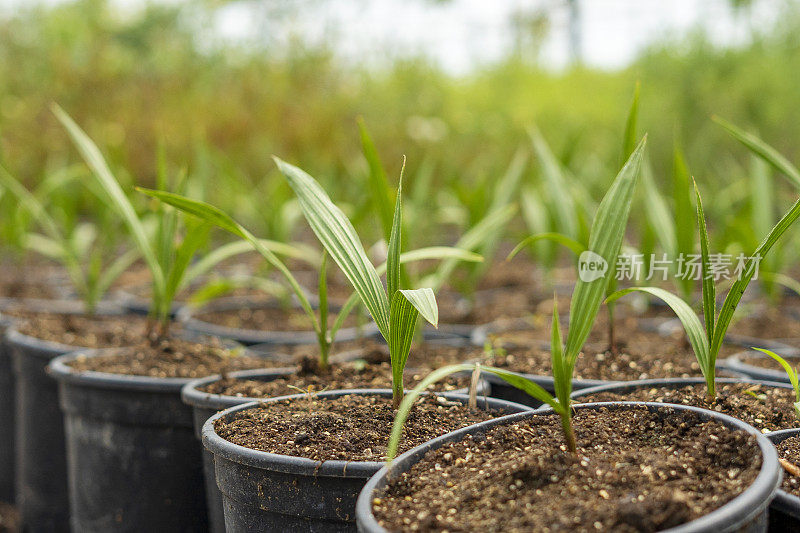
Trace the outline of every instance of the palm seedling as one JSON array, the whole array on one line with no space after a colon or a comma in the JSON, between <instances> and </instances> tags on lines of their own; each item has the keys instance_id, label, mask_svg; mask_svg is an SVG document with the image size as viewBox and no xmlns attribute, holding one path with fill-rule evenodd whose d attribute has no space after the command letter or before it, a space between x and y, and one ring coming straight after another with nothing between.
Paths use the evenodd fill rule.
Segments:
<instances>
[{"instance_id":1,"label":"palm seedling","mask_svg":"<svg viewBox=\"0 0 800 533\"><path fill-rule=\"evenodd\" d=\"M608 300L615 300L634 291L641 291L661 299L672 308L682 323L706 381L707 396L716 397L715 386L715 367L717 358L738 305L747 287L757 272L759 261L764 258L781 236L800 216L800 200L798 200L773 228L752 255L748 257L739 275L728 292L717 315L716 310L716 290L709 251L708 235L702 201L699 191L695 183L695 190L697 206L697 221L700 237L702 272L702 302L703 322L694 312L690 304L671 292L657 287L639 287L620 290L609 296Z\"/></svg>"},{"instance_id":2,"label":"palm seedling","mask_svg":"<svg viewBox=\"0 0 800 533\"><path fill-rule=\"evenodd\" d=\"M116 244L100 236L97 225L85 221L75 224L68 233L64 233L64 225L54 216L40 199L12 176L5 168L0 167L0 187L16 198L19 207L29 214L40 231L32 230L26 233L23 239L24 246L59 263L63 266L78 297L83 301L86 313L92 315L96 312L98 304L113 283L138 257L138 251L134 249L123 253L109 260L107 258L117 253Z\"/></svg>"},{"instance_id":3,"label":"palm seedling","mask_svg":"<svg viewBox=\"0 0 800 533\"><path fill-rule=\"evenodd\" d=\"M715 384L715 367L717 358L736 310L747 287L758 271L760 263L790 226L800 217L800 198L795 203L770 231L746 262L728 292L717 315L716 310L716 291L710 258L705 216L699 190L695 184L697 223L699 229L702 269L702 301L703 323L698 317L687 302L669 291L654 287L640 287L622 290L609 296L608 300L615 300L634 291L641 291L662 299L673 309L683 325L706 382L707 396L716 397ZM794 183L800 187L800 172L785 158L774 149L753 135L743 132L734 126L720 119L715 119L754 153L788 177Z\"/></svg>"},{"instance_id":4,"label":"palm seedling","mask_svg":"<svg viewBox=\"0 0 800 533\"><path fill-rule=\"evenodd\" d=\"M503 369L472 364L452 365L435 370L424 379L404 399L398 411L390 440L388 455L390 459L395 455L401 434L404 421L417 397L431 384L453 373L479 369L496 375L552 408L561 418L563 432L568 449L573 452L576 448L570 404L570 395L572 391L572 376L577 359L588 337L596 318L609 282L609 274L592 279L578 279L570 303L569 328L564 342L562 338L557 308L554 304L551 335L551 354L555 394L555 398L542 387L520 375ZM598 207L590 232L589 249L608 264L615 260L622 243L631 207L634 189L639 175L646 140L642 140L626 162Z\"/></svg>"},{"instance_id":5,"label":"palm seedling","mask_svg":"<svg viewBox=\"0 0 800 533\"><path fill-rule=\"evenodd\" d=\"M583 196L574 192L576 188L567 189L569 183L552 153L537 130L533 130L532 134L536 150L543 162L543 172L549 187L554 193L552 201L563 229L559 231L544 232L531 235L519 243L508 256L507 261L511 259L524 248L545 241L552 241L566 248L582 261L585 253L592 251L590 240L591 237L585 229L585 221L574 213L580 212L576 209L573 198ZM636 135L638 115L639 89L637 85L626 123L622 155L623 166L629 159L636 147ZM614 304L610 301L606 303L609 315L608 330L609 350L613 353L617 353L614 313ZM617 258L615 257L606 264L608 281L606 289L609 294L615 290L617 282L616 276ZM579 203L586 208L591 201L585 199Z\"/></svg>"},{"instance_id":6,"label":"palm seedling","mask_svg":"<svg viewBox=\"0 0 800 533\"><path fill-rule=\"evenodd\" d=\"M208 255L205 259L192 265L192 260L198 250L206 244L211 224L193 219L187 220L183 239L178 242L179 227L178 212L160 207L155 211L156 223L155 232L148 231L148 224L144 217L138 214L104 159L99 149L80 127L59 106L54 106L53 111L65 128L93 173L106 201L122 220L132 237L139 254L144 260L152 276L151 317L151 337L155 340L168 336L171 319L170 313L175 296L191 282L209 271L222 260L250 249L232 245L226 245ZM302 257L308 257L303 251L286 244L263 241L259 246L280 253ZM165 165L159 164L158 184L166 187L167 179ZM186 187L186 174L182 173L178 180L178 188Z\"/></svg>"},{"instance_id":7,"label":"palm seedling","mask_svg":"<svg viewBox=\"0 0 800 533\"><path fill-rule=\"evenodd\" d=\"M392 226L397 235L391 242L389 260L376 269L371 264L349 221L311 177L298 169L278 160L279 166L298 196L302 210L326 250L318 276L319 305L316 313L306 293L290 270L265 243L223 211L207 203L165 191L158 191L140 188L138 190L196 217L209 224L213 224L243 239L243 245L256 251L281 273L307 316L316 335L320 353L320 370L327 370L329 352L337 332L360 299L371 314L384 337L389 340L387 325L389 310L382 314L380 295L364 291L376 291L380 284L379 275L388 272L387 278L397 280L399 275L399 264L414 261L446 258L469 261L479 261L481 257L462 249L447 247L427 247L400 255L398 244L400 219ZM328 318L326 265L328 256L332 257L357 290L341 308L330 326ZM415 303L425 308L428 317L435 318L426 298ZM408 298L421 298L424 294L413 292ZM394 369L395 356L389 345ZM410 343L405 352L407 359ZM401 306L395 313L408 306Z\"/></svg>"}]
</instances>

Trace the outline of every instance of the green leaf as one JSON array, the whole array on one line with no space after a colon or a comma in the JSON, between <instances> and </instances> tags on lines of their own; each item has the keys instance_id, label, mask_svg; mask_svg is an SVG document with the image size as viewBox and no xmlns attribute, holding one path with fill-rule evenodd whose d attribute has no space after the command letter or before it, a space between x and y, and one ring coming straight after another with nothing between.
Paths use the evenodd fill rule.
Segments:
<instances>
[{"instance_id":1,"label":"green leaf","mask_svg":"<svg viewBox=\"0 0 800 533\"><path fill-rule=\"evenodd\" d=\"M164 273L142 223L135 211L130 201L111 172L99 149L80 127L58 105L53 105L53 112L65 128L95 176L111 203L125 223L150 270L153 279L154 293L163 294L166 281Z\"/></svg>"},{"instance_id":2,"label":"green leaf","mask_svg":"<svg viewBox=\"0 0 800 533\"><path fill-rule=\"evenodd\" d=\"M676 142L674 151L673 168L673 192L676 247L675 259L682 253L685 257L694 253L694 210L692 206L692 194L689 174L681 148ZM683 296L687 299L691 298L694 285L693 280L681 278L679 282Z\"/></svg>"},{"instance_id":3,"label":"green leaf","mask_svg":"<svg viewBox=\"0 0 800 533\"><path fill-rule=\"evenodd\" d=\"M405 159L401 170L393 218L388 243L387 272L387 290L389 295L394 295L396 291L400 288L401 268L399 259L401 251L402 231L402 189L403 171L405 167Z\"/></svg>"},{"instance_id":4,"label":"green leaf","mask_svg":"<svg viewBox=\"0 0 800 533\"><path fill-rule=\"evenodd\" d=\"M389 339L389 301L386 293L374 267L370 262L358 237L351 223L314 179L302 170L275 157L276 163L298 197L301 208L310 226L324 247L354 287L385 339Z\"/></svg>"},{"instance_id":5,"label":"green leaf","mask_svg":"<svg viewBox=\"0 0 800 533\"><path fill-rule=\"evenodd\" d=\"M800 402L800 384L798 380L798 374L785 359L771 350L754 347L751 348L769 356L779 363L785 371L794 389L796 397L796 402Z\"/></svg>"},{"instance_id":6,"label":"green leaf","mask_svg":"<svg viewBox=\"0 0 800 533\"><path fill-rule=\"evenodd\" d=\"M290 285L304 310L312 322L315 332L320 329L314 312L303 289L282 261L267 247L247 230L228 215L219 209L207 203L191 199L165 191L158 191L137 187L137 191L141 192L194 216L228 231L250 243L254 249L272 265L279 270Z\"/></svg>"},{"instance_id":7,"label":"green leaf","mask_svg":"<svg viewBox=\"0 0 800 533\"><path fill-rule=\"evenodd\" d=\"M429 288L420 288L422 289L404 290L398 290L420 314L428 322L434 326L438 326L438 307L433 290Z\"/></svg>"},{"instance_id":8,"label":"green leaf","mask_svg":"<svg viewBox=\"0 0 800 533\"><path fill-rule=\"evenodd\" d=\"M135 248L124 253L118 257L109 265L105 267L96 282L96 286L94 290L97 298L98 299L107 292L115 280L125 272L141 255L139 250Z\"/></svg>"},{"instance_id":9,"label":"green leaf","mask_svg":"<svg viewBox=\"0 0 800 533\"><path fill-rule=\"evenodd\" d=\"M539 161L547 188L550 193L551 202L555 210L555 216L560 232L575 239L578 235L578 223L576 219L577 210L573 201L573 196L569 190L569 186L558 161L545 140L537 128L532 126L530 133L535 153Z\"/></svg>"},{"instance_id":10,"label":"green leaf","mask_svg":"<svg viewBox=\"0 0 800 533\"><path fill-rule=\"evenodd\" d=\"M711 390L713 395L713 383L715 372L714 365L711 360L709 342L703 325L691 306L677 296L663 289L655 287L636 287L617 291L608 297L606 301L614 301L635 291L646 293L661 299L675 312L682 324L707 382L711 380L712 386Z\"/></svg>"},{"instance_id":11,"label":"green leaf","mask_svg":"<svg viewBox=\"0 0 800 533\"><path fill-rule=\"evenodd\" d=\"M569 405L569 399L571 392L571 381L573 368L564 356L563 349L563 343L558 312L557 298L554 294L554 301L551 331L551 358L553 371L554 385L556 396L561 405Z\"/></svg>"},{"instance_id":12,"label":"green leaf","mask_svg":"<svg viewBox=\"0 0 800 533\"><path fill-rule=\"evenodd\" d=\"M663 197L660 193L653 177L652 169L648 160L643 161L642 174L643 187L645 195L645 215L653 229L664 251L673 258L677 256L677 245L676 228L674 220Z\"/></svg>"},{"instance_id":13,"label":"green leaf","mask_svg":"<svg viewBox=\"0 0 800 533\"><path fill-rule=\"evenodd\" d=\"M712 119L726 130L741 143L790 179L796 187L800 187L800 172L797 168L775 149L753 134L746 132L729 122L715 115Z\"/></svg>"},{"instance_id":14,"label":"green leaf","mask_svg":"<svg viewBox=\"0 0 800 533\"><path fill-rule=\"evenodd\" d=\"M391 461L396 456L404 425L412 407L419 396L431 385L453 374L473 370L476 365L464 363L446 366L433 371L420 381L420 383L405 395L396 413L388 445L387 454L387 461Z\"/></svg>"},{"instance_id":15,"label":"green leaf","mask_svg":"<svg viewBox=\"0 0 800 533\"><path fill-rule=\"evenodd\" d=\"M517 208L514 204L506 206L498 211L492 212L487 215L468 231L464 233L454 246L456 248L471 251L478 249L485 241L493 235L497 229L503 227L509 222L516 212ZM437 290L446 282L461 259L455 257L442 262L433 277L425 282Z\"/></svg>"},{"instance_id":16,"label":"green leaf","mask_svg":"<svg viewBox=\"0 0 800 533\"><path fill-rule=\"evenodd\" d=\"M542 240L548 240L560 244L568 249L578 257L587 249L585 245L576 240L559 233L549 232L529 236L518 244L507 257L507 260L511 260L524 248Z\"/></svg>"},{"instance_id":17,"label":"green leaf","mask_svg":"<svg viewBox=\"0 0 800 533\"><path fill-rule=\"evenodd\" d=\"M178 292L188 286L194 280L210 271L220 263L228 259L254 250L253 244L246 240L238 240L220 246L206 254L189 267L178 288ZM310 247L300 244L289 244L267 239L258 239L262 246L279 255L301 260L311 265L319 265L320 261L319 254Z\"/></svg>"},{"instance_id":18,"label":"green leaf","mask_svg":"<svg viewBox=\"0 0 800 533\"><path fill-rule=\"evenodd\" d=\"M589 238L589 250L603 258L611 271L611 266L615 264L624 237L636 182L640 172L643 154L646 144L646 135L620 171L597 209ZM607 275L591 281L578 280L571 300L569 329L566 340L565 355L567 361L573 365L592 328L611 277Z\"/></svg>"},{"instance_id":19,"label":"green leaf","mask_svg":"<svg viewBox=\"0 0 800 533\"><path fill-rule=\"evenodd\" d=\"M713 339L716 325L716 289L714 281L710 271L709 241L701 196L696 182L694 182L694 186L697 204L697 220L700 237L702 266L702 284L703 314L707 336L709 340Z\"/></svg>"},{"instance_id":20,"label":"green leaf","mask_svg":"<svg viewBox=\"0 0 800 533\"><path fill-rule=\"evenodd\" d=\"M387 176L376 149L369 135L363 118L359 117L357 120L364 154L369 166L369 187L375 209L380 219L384 237L389 242L393 225L392 192Z\"/></svg>"},{"instance_id":21,"label":"green leaf","mask_svg":"<svg viewBox=\"0 0 800 533\"><path fill-rule=\"evenodd\" d=\"M395 397L402 395L403 387L403 373L409 354L419 312L415 305L405 296L404 291L398 291L393 295L390 311L390 336L387 340L389 347L391 362L393 390L395 391Z\"/></svg>"},{"instance_id":22,"label":"green leaf","mask_svg":"<svg viewBox=\"0 0 800 533\"><path fill-rule=\"evenodd\" d=\"M481 370L495 375L499 377L509 384L551 407L559 414L563 413L565 410L559 402L542 387L519 374L498 368L492 367L481 366ZM567 404L566 409L570 408Z\"/></svg>"},{"instance_id":23,"label":"green leaf","mask_svg":"<svg viewBox=\"0 0 800 533\"><path fill-rule=\"evenodd\" d=\"M637 143L637 128L639 109L640 83L638 80L635 85L634 94L628 116L626 122L621 163L625 162L633 152Z\"/></svg>"},{"instance_id":24,"label":"green leaf","mask_svg":"<svg viewBox=\"0 0 800 533\"><path fill-rule=\"evenodd\" d=\"M746 263L741 276L734 282L725 299L716 322L713 339L711 339L711 354L714 359L718 354L723 342L725 334L735 311L747 287L757 271L758 261L766 255L777 241L785 232L800 216L800 200L798 200L773 228Z\"/></svg>"},{"instance_id":25,"label":"green leaf","mask_svg":"<svg viewBox=\"0 0 800 533\"><path fill-rule=\"evenodd\" d=\"M175 256L170 266L164 300L161 311L161 320L166 320L172 303L192 258L198 249L207 242L209 232L212 225L208 222L203 221L193 224L187 224L186 234L175 252Z\"/></svg>"}]
</instances>

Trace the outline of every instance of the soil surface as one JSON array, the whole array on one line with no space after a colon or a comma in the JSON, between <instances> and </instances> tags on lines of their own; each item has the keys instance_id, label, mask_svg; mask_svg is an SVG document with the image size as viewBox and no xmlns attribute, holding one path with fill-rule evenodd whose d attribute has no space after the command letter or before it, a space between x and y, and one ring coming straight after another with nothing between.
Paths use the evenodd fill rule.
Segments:
<instances>
[{"instance_id":1,"label":"soil surface","mask_svg":"<svg viewBox=\"0 0 800 533\"><path fill-rule=\"evenodd\" d=\"M76 314L38 313L9 309L2 312L6 315L22 319L17 325L17 330L21 333L38 339L72 346L90 348L104 348L129 346L140 343L146 337L147 325L146 317L134 314L122 315L101 315L91 316ZM76 306L81 305L76 301Z\"/></svg>"},{"instance_id":2,"label":"soil surface","mask_svg":"<svg viewBox=\"0 0 800 533\"><path fill-rule=\"evenodd\" d=\"M780 458L789 463L788 465L784 463L784 475L781 488L785 491L795 496L800 497L800 436L794 436L786 439L776 445Z\"/></svg>"},{"instance_id":3,"label":"soil surface","mask_svg":"<svg viewBox=\"0 0 800 533\"><path fill-rule=\"evenodd\" d=\"M744 336L767 340L776 339L800 339L800 309L794 306L780 306L776 307L769 307L750 314L735 321L729 329L730 335Z\"/></svg>"},{"instance_id":4,"label":"soil surface","mask_svg":"<svg viewBox=\"0 0 800 533\"><path fill-rule=\"evenodd\" d=\"M215 425L216 432L226 440L252 449L315 460L384 461L395 413L390 397L351 395L332 399L310 395L306 399L265 403L257 407L237 413L230 421L218 420ZM400 453L442 434L489 419L498 414L479 410L472 412L465 405L432 395L421 397L410 413L400 445Z\"/></svg>"},{"instance_id":5,"label":"soil surface","mask_svg":"<svg viewBox=\"0 0 800 533\"><path fill-rule=\"evenodd\" d=\"M794 394L792 388L779 388L755 383L716 383L717 397L712 400L707 397L705 384L691 385L675 389L667 387L643 388L625 393L602 392L583 397L578 402L583 403L606 401L641 401L670 403L697 406L726 414L745 422L765 433L771 431L800 427L800 422L793 410Z\"/></svg>"},{"instance_id":6,"label":"soil surface","mask_svg":"<svg viewBox=\"0 0 800 533\"><path fill-rule=\"evenodd\" d=\"M303 310L294 306L282 307L277 305L273 307L245 307L227 310L200 312L193 314L193 318L212 324L233 328L263 331L312 331L312 326L309 318ZM364 317L360 317L355 313L351 313L345 320L343 327L349 327L368 324L371 320ZM336 319L336 312L331 311L329 315L329 326L333 325Z\"/></svg>"},{"instance_id":7,"label":"soil surface","mask_svg":"<svg viewBox=\"0 0 800 533\"><path fill-rule=\"evenodd\" d=\"M23 298L42 299L57 299L59 296L59 291L53 286L45 282L32 282L25 280L10 280L0 279L0 298L12 298L19 299Z\"/></svg>"},{"instance_id":8,"label":"soil surface","mask_svg":"<svg viewBox=\"0 0 800 533\"><path fill-rule=\"evenodd\" d=\"M211 339L205 344L171 338L155 342L145 341L114 355L91 357L79 357L68 365L77 371L90 371L162 378L197 378L239 370L261 368L265 367L264 359L241 355L220 345L218 341Z\"/></svg>"},{"instance_id":9,"label":"soil surface","mask_svg":"<svg viewBox=\"0 0 800 533\"><path fill-rule=\"evenodd\" d=\"M692 348L681 333L671 336L664 336L656 332L643 331L640 326L640 320L633 317L626 317L616 320L617 353L610 352L607 330L607 320L599 320L576 363L574 379L593 379L626 381L643 379L675 377L698 377L702 375ZM550 342L550 325L548 321L546 326L534 324L532 328L491 335L490 342L493 347L494 358L487 363L518 372L539 375L552 375L551 355L549 349L543 349L542 344ZM740 350L742 348L723 346L720 357L725 357Z\"/></svg>"},{"instance_id":10,"label":"soil surface","mask_svg":"<svg viewBox=\"0 0 800 533\"><path fill-rule=\"evenodd\" d=\"M346 362L331 362L326 371L320 370L316 355L301 359L298 371L294 374L269 381L229 378L212 383L200 390L204 392L242 397L264 398L299 393L298 389L315 391L345 389L390 388L392 377L388 349L383 345L371 340L360 350L351 353L341 352L339 356L349 356ZM457 347L426 343L413 349L404 374L404 383L407 388L417 385L432 369L481 357L482 350L471 347ZM433 385L432 390L449 391L470 386L470 377L452 377Z\"/></svg>"},{"instance_id":11,"label":"soil surface","mask_svg":"<svg viewBox=\"0 0 800 533\"><path fill-rule=\"evenodd\" d=\"M19 519L17 511L15 507L5 502L0 502L0 533L17 533L19 530Z\"/></svg>"},{"instance_id":12,"label":"soil surface","mask_svg":"<svg viewBox=\"0 0 800 533\"><path fill-rule=\"evenodd\" d=\"M643 532L658 531L682 524L711 512L743 492L755 480L762 459L754 437L742 431L731 431L715 421L701 421L697 415L671 412L651 413L642 407L622 410L577 411L574 420L578 455L566 452L559 420L555 415L538 416L531 420L495 428L482 437L471 437L428 453L421 462L391 481L386 492L377 493L372 508L379 522L390 531L496 531Z\"/></svg>"}]
</instances>

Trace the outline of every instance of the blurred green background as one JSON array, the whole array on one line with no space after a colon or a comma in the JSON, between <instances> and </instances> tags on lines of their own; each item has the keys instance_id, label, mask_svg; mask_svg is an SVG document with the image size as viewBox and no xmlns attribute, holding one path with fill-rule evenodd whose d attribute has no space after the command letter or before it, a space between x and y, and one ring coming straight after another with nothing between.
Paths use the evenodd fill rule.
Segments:
<instances>
[{"instance_id":1,"label":"blurred green background","mask_svg":"<svg viewBox=\"0 0 800 533\"><path fill-rule=\"evenodd\" d=\"M727 176L748 166L748 155L710 117L715 113L759 135L796 162L800 145L800 18L792 3L775 4L782 11L775 26L755 28L744 45L721 48L698 31L675 42L649 45L629 66L613 69L574 65L553 70L517 50L465 73L451 73L424 56L403 57L378 67L342 60L325 39L310 43L292 39L290 46L256 46L207 38L218 11L230 2L168 2L123 9L104 0L84 0L6 9L0 22L0 156L4 165L28 183L78 157L48 108L52 101L64 107L101 147L117 171L136 183L153 183L157 144L163 141L169 159L211 177L234 175L239 183L260 183L275 170L269 156L276 154L299 165L326 182L337 181L347 190L349 177L363 168L356 119L363 116L389 172L395 174L405 153L412 181L421 164L434 170L434 180L462 182L500 178L518 147L530 145L526 129L536 123L562 163L579 176L598 175L599 188L616 172L625 117L637 79L641 82L641 129L650 134L649 151L657 182L666 188L676 138L684 148L691 173L706 182L726 184ZM530 47L536 47L538 32L547 32L547 20L529 18ZM307 5L288 3L274 17L302 16ZM747 9L747 2L731 2L731 9Z\"/></svg>"}]
</instances>

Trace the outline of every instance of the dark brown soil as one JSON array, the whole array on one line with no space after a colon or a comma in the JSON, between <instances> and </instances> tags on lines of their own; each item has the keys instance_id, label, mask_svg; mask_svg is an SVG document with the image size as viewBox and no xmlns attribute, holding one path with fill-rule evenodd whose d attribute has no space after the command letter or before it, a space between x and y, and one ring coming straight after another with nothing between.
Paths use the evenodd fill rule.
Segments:
<instances>
[{"instance_id":1,"label":"dark brown soil","mask_svg":"<svg viewBox=\"0 0 800 533\"><path fill-rule=\"evenodd\" d=\"M579 454L566 453L559 420L555 415L538 416L531 420L495 428L482 437L469 438L428 453L422 461L390 482L387 491L373 499L373 510L379 522L390 531L475 531L488 532L535 531L594 532L598 531L635 532L661 531L706 515L743 492L756 479L762 458L752 435L729 430L717 422L706 422L691 414L663 412L655 414L637 407L624 410L577 411L574 421Z\"/></svg>"},{"instance_id":2,"label":"dark brown soil","mask_svg":"<svg viewBox=\"0 0 800 533\"><path fill-rule=\"evenodd\" d=\"M780 458L789 463L789 465L784 466L784 475L781 488L785 491L795 496L800 497L800 475L796 475L800 470L800 436L794 436L786 439L776 445Z\"/></svg>"},{"instance_id":3,"label":"dark brown soil","mask_svg":"<svg viewBox=\"0 0 800 533\"><path fill-rule=\"evenodd\" d=\"M17 325L17 329L24 334L42 340L73 346L89 348L103 348L129 346L140 343L146 337L147 321L145 317L133 314L118 316L103 315L91 316L76 314L34 313L11 309L2 311L7 315L23 319Z\"/></svg>"},{"instance_id":4,"label":"dark brown soil","mask_svg":"<svg viewBox=\"0 0 800 533\"><path fill-rule=\"evenodd\" d=\"M218 420L215 426L217 433L226 440L252 449L315 460L384 461L389 437L395 416L391 398L374 396L352 395L331 399L311 395L305 399L264 403L258 407L237 413L230 422ZM464 405L431 395L421 398L410 413L400 445L401 452L421 444L439 435L491 418L494 414L479 410L472 412Z\"/></svg>"},{"instance_id":5,"label":"dark brown soil","mask_svg":"<svg viewBox=\"0 0 800 533\"><path fill-rule=\"evenodd\" d=\"M226 327L261 331L312 331L312 325L309 318L302 309L294 307L277 307L251 307L220 311L210 311L194 314L193 318L209 323ZM349 327L368 323L368 319L359 316L355 313L351 313L345 320L343 327ZM336 318L336 313L332 311L329 315L329 326L333 325Z\"/></svg>"},{"instance_id":6,"label":"dark brown soil","mask_svg":"<svg viewBox=\"0 0 800 533\"><path fill-rule=\"evenodd\" d=\"M793 410L794 394L793 389L772 387L761 384L739 383L716 383L716 397L713 401L707 397L705 384L690 385L676 389L667 387L640 389L623 394L609 392L597 393L580 399L581 404L595 401L647 401L690 405L709 409L726 414L743 421L764 432L800 427L800 422Z\"/></svg>"},{"instance_id":7,"label":"dark brown soil","mask_svg":"<svg viewBox=\"0 0 800 533\"><path fill-rule=\"evenodd\" d=\"M357 359L346 362L332 363L326 371L320 371L317 358L306 358L297 373L270 381L248 380L231 378L215 382L203 388L203 392L243 397L264 398L298 393L298 389L315 391L343 389L391 388L391 369L388 352L385 346L373 341L357 354ZM431 370L449 364L462 362L479 357L482 351L469 347L461 348L427 343L413 350L404 374L404 383L406 387L412 387L419 383ZM453 377L435 384L431 389L439 391L450 391L460 388L468 387L470 383L469 377Z\"/></svg>"},{"instance_id":8,"label":"dark brown soil","mask_svg":"<svg viewBox=\"0 0 800 533\"><path fill-rule=\"evenodd\" d=\"M140 342L132 348L122 350L120 354L94 357L79 357L69 365L77 371L89 371L163 378L198 378L216 374L222 374L233 371L265 367L265 361L259 358L244 356L221 346L218 342L210 338L206 344L202 344L171 338L156 343Z\"/></svg>"},{"instance_id":9,"label":"dark brown soil","mask_svg":"<svg viewBox=\"0 0 800 533\"><path fill-rule=\"evenodd\" d=\"M642 331L635 317L626 317L616 320L617 354L609 351L607 320L599 318L582 353L577 360L574 377L578 379L594 379L627 381L642 379L676 377L698 377L702 375L694 353L682 333L666 337L656 332ZM506 332L491 336L495 357L488 363L519 372L538 375L552 375L551 352L540 348L542 342L550 342L550 319L532 325L529 329ZM724 346L719 357L724 357L742 349L734 347Z\"/></svg>"},{"instance_id":10,"label":"dark brown soil","mask_svg":"<svg viewBox=\"0 0 800 533\"><path fill-rule=\"evenodd\" d=\"M45 282L32 282L25 280L0 280L0 298L21 298L44 299L53 299L58 298L59 294L55 287Z\"/></svg>"},{"instance_id":11,"label":"dark brown soil","mask_svg":"<svg viewBox=\"0 0 800 533\"><path fill-rule=\"evenodd\" d=\"M0 502L0 533L17 533L19 530L19 519L17 511L15 507L5 502Z\"/></svg>"}]
</instances>

